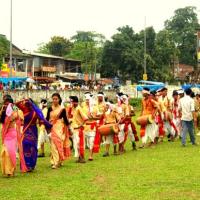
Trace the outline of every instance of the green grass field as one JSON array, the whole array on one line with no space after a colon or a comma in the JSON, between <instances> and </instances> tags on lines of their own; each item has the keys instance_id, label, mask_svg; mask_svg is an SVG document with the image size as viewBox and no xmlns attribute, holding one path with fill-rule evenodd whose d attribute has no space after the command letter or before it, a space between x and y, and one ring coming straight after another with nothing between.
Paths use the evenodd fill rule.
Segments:
<instances>
[{"instance_id":1,"label":"green grass field","mask_svg":"<svg viewBox=\"0 0 200 200\"><path fill-rule=\"evenodd\" d=\"M172 143L166 141L153 148L139 149L136 151L132 151L130 141L127 141L127 151L124 155L116 156L112 155L106 158L102 158L103 148L101 153L94 156L94 161L83 164L76 164L74 158L64 163L64 166L59 169L53 170L50 168L49 157L39 158L36 170L32 173L20 174L19 167L14 178L8 178L0 177L0 199L3 200L33 200L53 200L57 199L82 200L119 200L123 199L132 200L174 200L200 200L200 146L193 146L188 142L187 147L181 147L179 139ZM48 150L45 154L49 154Z\"/></svg>"},{"instance_id":2,"label":"green grass field","mask_svg":"<svg viewBox=\"0 0 200 200\"><path fill-rule=\"evenodd\" d=\"M184 200L200 199L200 147L194 147L188 144L186 148L180 147L180 141L172 143L165 142L156 146L155 148L144 149L132 152L129 147L126 154L119 156L111 156L103 159L102 154L95 155L95 161L84 164L78 164L74 163L74 159L65 162L65 164L62 168L55 170L51 170L49 162L49 158L39 158L37 168L33 173L25 174L21 174L17 171L16 177L12 178L0 178L0 199L51 199L107 199L149 199L177 199ZM126 145L130 147L130 142Z\"/></svg>"}]
</instances>

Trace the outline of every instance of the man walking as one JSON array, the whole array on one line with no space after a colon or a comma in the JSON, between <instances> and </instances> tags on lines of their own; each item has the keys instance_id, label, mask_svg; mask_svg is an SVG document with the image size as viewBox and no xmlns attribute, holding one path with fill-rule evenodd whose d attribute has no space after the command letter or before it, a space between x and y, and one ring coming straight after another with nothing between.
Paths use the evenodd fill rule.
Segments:
<instances>
[{"instance_id":1,"label":"man walking","mask_svg":"<svg viewBox=\"0 0 200 200\"><path fill-rule=\"evenodd\" d=\"M185 90L186 96L180 99L179 110L181 113L182 132L182 146L185 147L186 142L186 138L187 132L189 132L191 143L194 145L196 145L195 140L194 130L194 126L193 115L195 111L194 102L194 101L190 96L192 92L192 90L190 88Z\"/></svg>"}]
</instances>

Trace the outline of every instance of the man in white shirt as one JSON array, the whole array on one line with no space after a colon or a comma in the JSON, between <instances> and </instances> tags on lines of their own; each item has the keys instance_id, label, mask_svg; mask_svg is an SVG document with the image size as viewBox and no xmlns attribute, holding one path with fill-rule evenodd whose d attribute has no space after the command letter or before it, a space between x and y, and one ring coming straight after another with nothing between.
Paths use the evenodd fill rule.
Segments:
<instances>
[{"instance_id":1,"label":"man in white shirt","mask_svg":"<svg viewBox=\"0 0 200 200\"><path fill-rule=\"evenodd\" d=\"M192 92L192 90L190 88L185 90L186 95L182 98L181 99L180 98L179 109L181 113L182 132L182 145L185 146L186 142L186 138L187 132L189 132L191 143L194 145L196 145L195 140L194 129L194 125L193 116L195 109L194 105L194 101L190 96Z\"/></svg>"}]
</instances>

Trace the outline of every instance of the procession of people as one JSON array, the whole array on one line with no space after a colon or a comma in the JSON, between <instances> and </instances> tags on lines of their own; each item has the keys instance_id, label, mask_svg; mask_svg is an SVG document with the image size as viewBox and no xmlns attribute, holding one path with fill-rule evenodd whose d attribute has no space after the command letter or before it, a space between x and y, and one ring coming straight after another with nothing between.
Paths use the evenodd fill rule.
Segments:
<instances>
[{"instance_id":1,"label":"procession of people","mask_svg":"<svg viewBox=\"0 0 200 200\"><path fill-rule=\"evenodd\" d=\"M133 118L135 112L129 101L129 96L121 92L116 94L115 103L106 97L103 92L99 92L95 95L90 92L86 92L82 102L77 96L70 96L69 99L62 99L59 93L52 94L51 106L47 106L50 102L43 98L38 107L32 99L22 99L21 101L15 102L9 94L4 95L2 107L0 111L0 122L2 125L2 140L1 161L2 175L9 177L14 176L17 164L17 156L20 163L20 170L24 173L33 171L37 164L37 157L45 157L45 143L50 144L50 161L52 169L56 169L62 166L65 160L73 156L77 158L76 162L81 163L92 162L95 158L95 154L100 152L100 148L104 149L103 157L109 157L113 147L113 155L123 155L126 151L125 147L130 144L133 150L153 147L162 142L166 137L169 142L180 139L182 147L186 147L186 137L188 131L192 145L197 145L195 135L195 129L199 135L200 113L200 101L199 94L194 94L190 88L183 90L174 90L171 98L168 94L168 89L164 87L156 91L152 91L144 87L142 92L141 109L141 113L134 122ZM137 133L136 124L140 126L140 130ZM88 158L86 159L86 151L88 151Z\"/></svg>"}]
</instances>

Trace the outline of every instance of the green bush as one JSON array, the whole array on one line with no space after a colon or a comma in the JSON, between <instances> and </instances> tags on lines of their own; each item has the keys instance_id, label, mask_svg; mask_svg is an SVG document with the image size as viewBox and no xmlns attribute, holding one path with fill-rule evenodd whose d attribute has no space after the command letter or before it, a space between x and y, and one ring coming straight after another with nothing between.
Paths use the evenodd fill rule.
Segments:
<instances>
[{"instance_id":1,"label":"green bush","mask_svg":"<svg viewBox=\"0 0 200 200\"><path fill-rule=\"evenodd\" d=\"M140 98L131 98L130 101L129 101L132 106L137 110L141 110L141 103L142 99Z\"/></svg>"}]
</instances>

